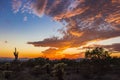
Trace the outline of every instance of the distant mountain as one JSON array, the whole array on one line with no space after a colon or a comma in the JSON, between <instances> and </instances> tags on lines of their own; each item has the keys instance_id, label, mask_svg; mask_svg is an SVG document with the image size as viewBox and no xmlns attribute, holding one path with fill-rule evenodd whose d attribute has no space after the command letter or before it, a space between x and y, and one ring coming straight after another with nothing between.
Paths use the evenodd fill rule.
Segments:
<instances>
[{"instance_id":1,"label":"distant mountain","mask_svg":"<svg viewBox=\"0 0 120 80\"><path fill-rule=\"evenodd\" d=\"M74 60L77 62L79 62L85 60L85 58L78 58Z\"/></svg>"},{"instance_id":2,"label":"distant mountain","mask_svg":"<svg viewBox=\"0 0 120 80\"><path fill-rule=\"evenodd\" d=\"M0 60L0 62L9 62L13 61L13 58L5 58L1 57Z\"/></svg>"},{"instance_id":3,"label":"distant mountain","mask_svg":"<svg viewBox=\"0 0 120 80\"><path fill-rule=\"evenodd\" d=\"M11 62L15 59L13 58L8 58L0 57L0 62ZM26 61L30 59L27 58L19 58L20 61Z\"/></svg>"}]
</instances>

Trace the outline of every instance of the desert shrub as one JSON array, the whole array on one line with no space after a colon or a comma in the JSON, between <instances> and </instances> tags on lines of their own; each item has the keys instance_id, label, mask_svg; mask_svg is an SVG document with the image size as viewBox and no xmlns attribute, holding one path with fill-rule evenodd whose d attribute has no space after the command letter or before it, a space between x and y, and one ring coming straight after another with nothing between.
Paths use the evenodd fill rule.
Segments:
<instances>
[{"instance_id":1,"label":"desert shrub","mask_svg":"<svg viewBox=\"0 0 120 80\"><path fill-rule=\"evenodd\" d=\"M5 70L10 70L11 65L12 64L8 62L3 65Z\"/></svg>"},{"instance_id":2,"label":"desert shrub","mask_svg":"<svg viewBox=\"0 0 120 80\"><path fill-rule=\"evenodd\" d=\"M38 57L39 58L34 58L34 61L35 65L43 65L49 62L49 59L48 58Z\"/></svg>"},{"instance_id":3,"label":"desert shrub","mask_svg":"<svg viewBox=\"0 0 120 80\"><path fill-rule=\"evenodd\" d=\"M46 69L44 70L48 73L46 74L50 74L50 72L51 68L49 63L47 63L41 68Z\"/></svg>"},{"instance_id":4,"label":"desert shrub","mask_svg":"<svg viewBox=\"0 0 120 80\"><path fill-rule=\"evenodd\" d=\"M102 59L109 58L110 57L110 53L103 48L99 47L97 47L91 50L90 49L85 52L85 56L86 58L95 59Z\"/></svg>"},{"instance_id":5,"label":"desert shrub","mask_svg":"<svg viewBox=\"0 0 120 80\"><path fill-rule=\"evenodd\" d=\"M3 80L4 78L4 76L3 71L0 71L0 80Z\"/></svg>"},{"instance_id":6,"label":"desert shrub","mask_svg":"<svg viewBox=\"0 0 120 80\"><path fill-rule=\"evenodd\" d=\"M7 79L11 78L13 71L9 71L5 70L7 71L3 71L4 78Z\"/></svg>"},{"instance_id":7,"label":"desert shrub","mask_svg":"<svg viewBox=\"0 0 120 80\"><path fill-rule=\"evenodd\" d=\"M11 70L16 72L20 72L22 68L21 67L21 63L16 63L18 64L12 64L11 69Z\"/></svg>"},{"instance_id":8,"label":"desert shrub","mask_svg":"<svg viewBox=\"0 0 120 80\"><path fill-rule=\"evenodd\" d=\"M28 61L23 63L24 66L27 67L34 67L35 65L34 59L29 59Z\"/></svg>"},{"instance_id":9,"label":"desert shrub","mask_svg":"<svg viewBox=\"0 0 120 80\"><path fill-rule=\"evenodd\" d=\"M37 65L33 67L30 71L31 74L37 77L40 75L45 74L44 68L43 70L42 67L39 65Z\"/></svg>"},{"instance_id":10,"label":"desert shrub","mask_svg":"<svg viewBox=\"0 0 120 80\"><path fill-rule=\"evenodd\" d=\"M54 76L55 76L59 79L57 80L64 80L64 78L63 77L65 72L64 71L65 66L68 66L66 64L62 63L57 63L59 64L55 64L53 68L53 72L52 72Z\"/></svg>"}]
</instances>

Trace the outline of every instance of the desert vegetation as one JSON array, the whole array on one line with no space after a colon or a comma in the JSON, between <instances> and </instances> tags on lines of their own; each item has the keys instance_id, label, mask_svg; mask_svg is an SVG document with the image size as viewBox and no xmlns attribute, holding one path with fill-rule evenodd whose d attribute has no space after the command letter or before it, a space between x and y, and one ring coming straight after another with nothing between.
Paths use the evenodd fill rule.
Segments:
<instances>
[{"instance_id":1,"label":"desert vegetation","mask_svg":"<svg viewBox=\"0 0 120 80\"><path fill-rule=\"evenodd\" d=\"M50 60L47 58L40 57L38 58L30 59L26 61L19 61L18 56L18 54L16 57L16 51L14 52L15 56L15 59L11 62L0 62L0 80L36 80L119 80L120 72L120 58L114 57L110 57L110 53L104 49L102 48L97 47L93 49L88 49L85 53L85 58L83 59L66 59L66 58L59 60Z\"/></svg>"}]
</instances>

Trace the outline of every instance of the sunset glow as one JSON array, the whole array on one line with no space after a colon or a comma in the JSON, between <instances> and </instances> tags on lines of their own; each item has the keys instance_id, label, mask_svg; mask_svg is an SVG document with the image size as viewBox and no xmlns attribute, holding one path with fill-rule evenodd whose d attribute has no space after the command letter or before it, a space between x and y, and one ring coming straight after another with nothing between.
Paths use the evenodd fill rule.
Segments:
<instances>
[{"instance_id":1,"label":"sunset glow","mask_svg":"<svg viewBox=\"0 0 120 80\"><path fill-rule=\"evenodd\" d=\"M46 57L52 59L70 58L71 59L80 58L84 58L84 53L88 47L93 47L100 46L105 48L114 54L111 55L119 57L120 55L120 0L0 0L0 57L9 57L13 58L14 56L13 54L14 50L15 46L16 47L18 52L19 52L19 58L29 58L42 57Z\"/></svg>"}]
</instances>

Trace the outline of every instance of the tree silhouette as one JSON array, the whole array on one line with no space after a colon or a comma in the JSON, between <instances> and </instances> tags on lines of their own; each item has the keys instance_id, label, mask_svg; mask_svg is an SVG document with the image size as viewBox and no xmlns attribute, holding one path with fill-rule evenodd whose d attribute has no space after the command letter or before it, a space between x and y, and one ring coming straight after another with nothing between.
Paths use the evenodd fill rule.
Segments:
<instances>
[{"instance_id":1,"label":"tree silhouette","mask_svg":"<svg viewBox=\"0 0 120 80\"><path fill-rule=\"evenodd\" d=\"M86 51L85 54L85 58L90 58L91 56L91 54L90 49Z\"/></svg>"},{"instance_id":2,"label":"tree silhouette","mask_svg":"<svg viewBox=\"0 0 120 80\"><path fill-rule=\"evenodd\" d=\"M92 59L90 58L94 59L92 58L97 59L104 59L110 57L110 53L103 48L101 47L97 47L91 50L90 49L85 52L85 57L87 58L89 58Z\"/></svg>"}]
</instances>

